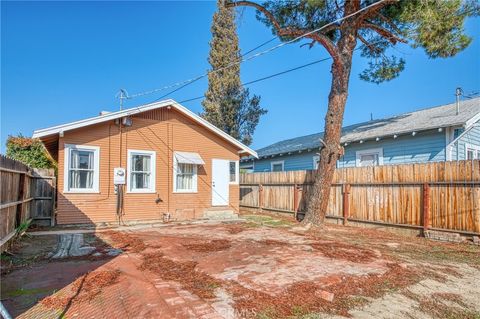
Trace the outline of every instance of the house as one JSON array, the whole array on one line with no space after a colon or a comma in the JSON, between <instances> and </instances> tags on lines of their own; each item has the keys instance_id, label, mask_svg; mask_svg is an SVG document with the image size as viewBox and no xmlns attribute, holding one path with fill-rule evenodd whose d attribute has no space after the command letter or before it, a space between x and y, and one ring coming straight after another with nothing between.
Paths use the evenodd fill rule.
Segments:
<instances>
[{"instance_id":1,"label":"house","mask_svg":"<svg viewBox=\"0 0 480 319\"><path fill-rule=\"evenodd\" d=\"M345 150L345 154L337 162L337 167L345 167L445 161L471 159L480 159L480 98L474 98L456 103L429 108L399 115L389 118L374 120L345 127L342 132L341 143ZM281 141L257 150L258 159L251 157L242 160L240 166L243 171L266 172L275 171L310 170L317 167L319 150L321 146L322 132Z\"/></svg>"},{"instance_id":2,"label":"house","mask_svg":"<svg viewBox=\"0 0 480 319\"><path fill-rule=\"evenodd\" d=\"M110 113L102 112L99 116L35 131L32 137L41 139L48 151L58 163L57 224L131 222L147 222L165 219L174 220L196 219L206 216L215 216L216 212L237 212L239 205L239 159L243 156L256 156L256 152L225 133L173 100L164 101Z\"/></svg>"}]
</instances>

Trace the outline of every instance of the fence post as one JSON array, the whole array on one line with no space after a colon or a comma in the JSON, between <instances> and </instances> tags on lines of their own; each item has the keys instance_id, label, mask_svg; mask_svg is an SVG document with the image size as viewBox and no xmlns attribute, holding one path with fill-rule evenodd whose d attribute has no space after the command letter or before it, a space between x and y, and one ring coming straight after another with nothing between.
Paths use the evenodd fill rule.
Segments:
<instances>
[{"instance_id":1,"label":"fence post","mask_svg":"<svg viewBox=\"0 0 480 319\"><path fill-rule=\"evenodd\" d=\"M18 192L17 201L20 201L16 208L15 224L15 228L19 227L22 221L22 217L24 208L24 202L23 204L24 196L25 182L26 178L25 177L26 173L22 173L24 174L19 174L19 179Z\"/></svg>"},{"instance_id":2,"label":"fence post","mask_svg":"<svg viewBox=\"0 0 480 319\"><path fill-rule=\"evenodd\" d=\"M259 206L259 211L262 212L263 210L264 199L263 192L263 185L261 184L259 184L259 200L258 198Z\"/></svg>"},{"instance_id":3,"label":"fence post","mask_svg":"<svg viewBox=\"0 0 480 319\"><path fill-rule=\"evenodd\" d=\"M299 193L298 185L296 184L294 184L293 202L294 217L296 221L297 220L298 206L298 194L299 196L298 191Z\"/></svg>"},{"instance_id":4,"label":"fence post","mask_svg":"<svg viewBox=\"0 0 480 319\"><path fill-rule=\"evenodd\" d=\"M427 231L430 226L430 187L428 183L423 184L423 230L425 235L425 231Z\"/></svg>"},{"instance_id":5,"label":"fence post","mask_svg":"<svg viewBox=\"0 0 480 319\"><path fill-rule=\"evenodd\" d=\"M348 221L348 218L350 215L349 197L350 191L350 184L344 184L343 187L343 224L346 225L347 225Z\"/></svg>"},{"instance_id":6,"label":"fence post","mask_svg":"<svg viewBox=\"0 0 480 319\"><path fill-rule=\"evenodd\" d=\"M51 216L51 220L50 222L52 227L55 226L56 216L56 204L57 186L57 181L55 175L54 175L51 180L52 184L52 205Z\"/></svg>"}]
</instances>

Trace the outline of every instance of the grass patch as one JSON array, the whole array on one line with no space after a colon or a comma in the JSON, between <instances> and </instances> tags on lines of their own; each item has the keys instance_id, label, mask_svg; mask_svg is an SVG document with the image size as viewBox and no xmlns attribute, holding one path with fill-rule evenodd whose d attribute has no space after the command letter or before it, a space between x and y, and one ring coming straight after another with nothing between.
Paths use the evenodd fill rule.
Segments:
<instances>
[{"instance_id":1,"label":"grass patch","mask_svg":"<svg viewBox=\"0 0 480 319\"><path fill-rule=\"evenodd\" d=\"M275 218L271 216L265 215L243 215L242 217L246 219L247 223L246 227L254 227L265 226L274 228L277 227L289 227L294 225L294 222L285 219L281 219Z\"/></svg>"},{"instance_id":2,"label":"grass patch","mask_svg":"<svg viewBox=\"0 0 480 319\"><path fill-rule=\"evenodd\" d=\"M6 297L15 297L33 295L38 294L51 292L53 290L49 289L42 288L38 288L26 289L20 288L15 290L7 292L3 292Z\"/></svg>"}]
</instances>

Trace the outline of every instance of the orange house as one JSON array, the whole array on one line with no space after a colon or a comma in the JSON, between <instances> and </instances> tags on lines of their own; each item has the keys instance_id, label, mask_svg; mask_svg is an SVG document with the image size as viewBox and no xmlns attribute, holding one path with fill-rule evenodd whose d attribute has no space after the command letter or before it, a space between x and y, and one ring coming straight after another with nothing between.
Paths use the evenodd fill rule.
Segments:
<instances>
[{"instance_id":1,"label":"orange house","mask_svg":"<svg viewBox=\"0 0 480 319\"><path fill-rule=\"evenodd\" d=\"M239 158L243 156L256 156L257 153L173 100L167 100L130 109L109 113L103 113L99 116L35 131L32 137L41 139L48 151L58 161L58 188L56 222L60 224L134 222L152 222L162 220L186 220L239 212Z\"/></svg>"}]
</instances>

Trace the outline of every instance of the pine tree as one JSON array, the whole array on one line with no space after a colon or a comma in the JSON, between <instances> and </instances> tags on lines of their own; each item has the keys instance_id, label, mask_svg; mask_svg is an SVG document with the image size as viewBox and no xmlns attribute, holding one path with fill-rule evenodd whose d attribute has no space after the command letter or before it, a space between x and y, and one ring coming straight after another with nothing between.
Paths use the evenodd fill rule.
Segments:
<instances>
[{"instance_id":1,"label":"pine tree","mask_svg":"<svg viewBox=\"0 0 480 319\"><path fill-rule=\"evenodd\" d=\"M260 107L260 97L255 95L250 98L249 91L242 87L240 76L240 64L233 64L241 59L236 28L234 9L225 6L224 0L217 0L217 11L214 15L211 28L212 36L210 43L210 54L208 60L214 72L210 72L208 76L208 86L203 103L204 113L201 115L207 120L233 137L247 144L251 143L253 133L259 121L260 116L267 112Z\"/></svg>"},{"instance_id":2,"label":"pine tree","mask_svg":"<svg viewBox=\"0 0 480 319\"><path fill-rule=\"evenodd\" d=\"M232 0L227 5L232 7L241 6L254 7L257 11L257 18L268 26L283 41L289 41L305 34L304 39L311 41L309 46L322 45L332 58L331 71L331 86L328 98L328 108L324 122L324 135L321 141L320 160L309 195L304 223L314 225L323 224L330 194L330 186L333 179L337 159L345 152L340 144L343 117L348 96L350 75L352 69L353 55L357 45L361 44L361 56L369 60L368 66L360 75L360 79L378 84L398 77L405 66L405 59L394 56L399 53L391 49L400 43L407 44L415 48L423 48L428 57L435 58L444 58L454 56L466 48L472 40L465 32L464 23L467 17L480 15L480 6L477 0L349 0L342 1L332 0L299 0L279 1L275 0L257 1Z\"/></svg>"}]
</instances>

